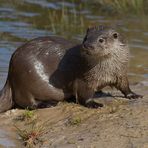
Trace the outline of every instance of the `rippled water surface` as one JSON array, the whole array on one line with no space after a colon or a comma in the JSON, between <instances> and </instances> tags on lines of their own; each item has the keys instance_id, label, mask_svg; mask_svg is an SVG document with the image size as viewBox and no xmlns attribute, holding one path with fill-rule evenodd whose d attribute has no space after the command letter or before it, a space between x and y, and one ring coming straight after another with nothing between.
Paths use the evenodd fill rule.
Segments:
<instances>
[{"instance_id":1,"label":"rippled water surface","mask_svg":"<svg viewBox=\"0 0 148 148\"><path fill-rule=\"evenodd\" d=\"M148 86L148 15L138 15L140 16L130 15L131 14L125 16L121 15L110 15L106 13L99 11L99 6L92 3L87 3L82 0L83 2L77 0L76 3L67 1L64 2L59 0L0 0L0 89L4 85L7 75L9 63L10 58L15 49L27 41L33 38L41 36L54 35L59 35L72 40L77 40L81 41L84 35L85 31L88 26L95 25L117 25L117 27L124 35L129 41L131 52L131 60L129 70L129 76L131 83L140 82Z\"/></svg>"}]
</instances>

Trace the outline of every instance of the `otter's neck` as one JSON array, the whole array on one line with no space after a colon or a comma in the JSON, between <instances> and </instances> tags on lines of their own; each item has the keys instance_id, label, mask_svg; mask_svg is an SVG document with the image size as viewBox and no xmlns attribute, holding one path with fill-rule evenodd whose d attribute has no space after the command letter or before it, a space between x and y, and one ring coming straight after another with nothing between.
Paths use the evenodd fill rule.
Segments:
<instances>
[{"instance_id":1,"label":"otter's neck","mask_svg":"<svg viewBox=\"0 0 148 148\"><path fill-rule=\"evenodd\" d=\"M86 72L93 68L94 67L99 63L98 59L99 58L92 55L84 54L83 55L82 45L80 45L82 44L78 45L70 49L66 52L64 56L61 60L59 65L59 69L64 72L65 71L67 73L71 73L75 75L81 75Z\"/></svg>"},{"instance_id":2,"label":"otter's neck","mask_svg":"<svg viewBox=\"0 0 148 148\"><path fill-rule=\"evenodd\" d=\"M80 54L81 65L85 71L88 71L94 67L102 62L104 62L108 59L110 58L110 54L102 56L96 55L95 54L93 55L87 53L82 50L83 47L82 46L81 44L80 48L79 52L80 51L79 55Z\"/></svg>"}]
</instances>

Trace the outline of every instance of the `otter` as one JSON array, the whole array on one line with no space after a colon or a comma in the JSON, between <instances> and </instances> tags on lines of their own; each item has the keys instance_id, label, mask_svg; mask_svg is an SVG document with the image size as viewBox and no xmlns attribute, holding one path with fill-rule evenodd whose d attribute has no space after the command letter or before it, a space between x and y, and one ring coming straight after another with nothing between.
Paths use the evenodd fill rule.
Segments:
<instances>
[{"instance_id":1,"label":"otter","mask_svg":"<svg viewBox=\"0 0 148 148\"><path fill-rule=\"evenodd\" d=\"M115 29L106 27L101 27L96 27L88 28L85 36L82 43L78 45L75 45L71 42L67 40L60 37L53 36L41 37L36 38L28 42L17 49L13 54L10 61L8 75L6 82L3 88L0 93L0 113L10 109L15 106L18 106L24 108L39 108L43 104L49 104L46 102L57 102L67 100L72 97L75 97L77 102L87 107L98 108L100 105L93 100L93 96L96 90L98 91L107 86L115 87L123 93L126 98L131 99L135 99L143 96L136 94L129 89L129 84L127 76L127 70L129 58L129 51L128 46L125 40Z\"/></svg>"}]
</instances>

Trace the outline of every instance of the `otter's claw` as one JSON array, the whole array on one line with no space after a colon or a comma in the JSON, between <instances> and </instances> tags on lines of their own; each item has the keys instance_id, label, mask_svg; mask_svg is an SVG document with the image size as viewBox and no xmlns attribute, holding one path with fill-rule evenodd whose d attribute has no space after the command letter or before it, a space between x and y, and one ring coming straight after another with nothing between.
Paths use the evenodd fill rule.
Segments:
<instances>
[{"instance_id":1,"label":"otter's claw","mask_svg":"<svg viewBox=\"0 0 148 148\"><path fill-rule=\"evenodd\" d=\"M134 99L143 98L143 97L144 96L133 93L128 93L130 94L126 95L126 98L130 99Z\"/></svg>"},{"instance_id":2,"label":"otter's claw","mask_svg":"<svg viewBox=\"0 0 148 148\"><path fill-rule=\"evenodd\" d=\"M91 108L98 108L103 107L103 104L98 103L93 101L89 101L88 103L87 101L86 107Z\"/></svg>"}]
</instances>

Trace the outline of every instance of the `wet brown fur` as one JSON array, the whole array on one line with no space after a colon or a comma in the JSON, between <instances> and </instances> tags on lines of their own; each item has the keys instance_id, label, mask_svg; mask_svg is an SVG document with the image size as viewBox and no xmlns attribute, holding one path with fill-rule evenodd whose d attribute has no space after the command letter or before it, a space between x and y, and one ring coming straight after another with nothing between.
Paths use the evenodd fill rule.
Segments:
<instances>
[{"instance_id":1,"label":"wet brown fur","mask_svg":"<svg viewBox=\"0 0 148 148\"><path fill-rule=\"evenodd\" d=\"M130 90L127 77L127 69L129 57L129 50L127 45L125 41L120 34L113 29L109 28L99 27L93 27L88 29L85 37L83 41L80 45L75 45L69 41L59 37L42 37L34 39L28 42L22 46L17 49L12 56L10 63L8 76L6 84L1 92L0 101L0 112L2 112L12 108L13 104L24 108L28 107L31 108L35 108L39 107L43 104L45 105L49 102L56 102L66 100L74 96L76 97L78 103L88 107L94 107L96 108L100 106L93 101L93 96L96 90L100 90L106 86L113 86L120 90L127 98L137 98L142 96L137 95Z\"/></svg>"}]
</instances>

